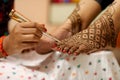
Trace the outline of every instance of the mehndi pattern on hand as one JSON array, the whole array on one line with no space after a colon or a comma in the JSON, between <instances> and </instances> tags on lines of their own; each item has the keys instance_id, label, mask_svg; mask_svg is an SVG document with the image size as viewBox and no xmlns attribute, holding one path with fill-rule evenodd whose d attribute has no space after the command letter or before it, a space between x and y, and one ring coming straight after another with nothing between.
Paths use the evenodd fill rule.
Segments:
<instances>
[{"instance_id":1,"label":"mehndi pattern on hand","mask_svg":"<svg viewBox=\"0 0 120 80\"><path fill-rule=\"evenodd\" d=\"M109 49L109 47L112 48L116 46L116 41L118 33L116 33L114 27L115 27L114 24L113 18L112 18L115 12L114 6L112 6L115 4L110 5L104 13L93 23L86 29L68 38L63 40L59 43L58 42L56 46L57 50L58 50L64 53L72 54L73 53L75 55L77 55L81 53L89 53L103 49Z\"/></svg>"}]
</instances>

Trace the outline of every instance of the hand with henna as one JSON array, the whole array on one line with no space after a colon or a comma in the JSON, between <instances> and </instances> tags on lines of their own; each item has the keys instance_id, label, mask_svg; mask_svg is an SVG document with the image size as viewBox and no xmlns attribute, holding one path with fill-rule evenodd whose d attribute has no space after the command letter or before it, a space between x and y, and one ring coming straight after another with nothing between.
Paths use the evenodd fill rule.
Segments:
<instances>
[{"instance_id":1,"label":"hand with henna","mask_svg":"<svg viewBox=\"0 0 120 80\"><path fill-rule=\"evenodd\" d=\"M86 28L87 28L87 27L96 16L101 12L101 8L99 4L94 0L81 0L79 3L68 18L61 26L57 27L58 28L53 31L54 32L49 33L60 40L62 40L69 37L70 36L71 36ZM41 38L41 39L38 46L36 47L36 51L40 54L44 54L49 52L52 51L51 46L52 43L53 45L54 41L48 38ZM40 45L45 44L42 46ZM87 9L87 14L86 12Z\"/></svg>"},{"instance_id":2,"label":"hand with henna","mask_svg":"<svg viewBox=\"0 0 120 80\"><path fill-rule=\"evenodd\" d=\"M120 9L119 11L120 5L120 1L116 2L114 2L107 8L106 9L90 26L86 29L70 37L63 40L59 43L55 43L53 49L64 53L78 55L81 53L91 54L90 53L92 52L101 50L106 49L104 50L108 49L106 50L113 48L117 47L116 46L116 41L118 34L119 30L120 32L120 26L119 28L120 24L119 22L120 20Z\"/></svg>"}]
</instances>

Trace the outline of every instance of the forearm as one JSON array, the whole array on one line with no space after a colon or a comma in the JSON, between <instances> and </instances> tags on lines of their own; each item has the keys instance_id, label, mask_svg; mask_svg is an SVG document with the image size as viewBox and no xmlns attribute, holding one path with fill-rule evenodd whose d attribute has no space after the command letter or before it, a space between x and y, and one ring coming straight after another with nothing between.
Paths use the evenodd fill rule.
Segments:
<instances>
[{"instance_id":1,"label":"forearm","mask_svg":"<svg viewBox=\"0 0 120 80\"><path fill-rule=\"evenodd\" d=\"M11 49L10 51L11 46L12 46L14 45L9 45L9 36L6 36L4 40L3 41L3 48L5 52L9 55L10 55L14 52L11 51L15 51Z\"/></svg>"},{"instance_id":2,"label":"forearm","mask_svg":"<svg viewBox=\"0 0 120 80\"><path fill-rule=\"evenodd\" d=\"M61 39L66 38L78 32L79 32L84 29L88 27L88 26L91 22L101 11L101 6L98 4L99 3L94 0L81 0L79 4L71 14L68 18L62 25L62 26L59 27L59 30L57 27L56 31L57 32L52 34L55 35L58 39L63 40ZM62 34L64 33L64 36L62 35L61 36L59 35L56 36L56 34ZM79 23L79 19L80 17L80 21ZM59 33L62 32L63 32L63 33Z\"/></svg>"},{"instance_id":3,"label":"forearm","mask_svg":"<svg viewBox=\"0 0 120 80\"><path fill-rule=\"evenodd\" d=\"M80 17L81 24L80 22L81 25L81 28L84 29L88 26L91 22L101 11L101 6L94 0L81 0L78 6L77 7L77 13ZM73 18L75 16L73 15L72 15L73 13L72 13L67 20L66 21L65 23L70 25L66 28L70 29L74 26L71 25L73 24L77 21L74 20L76 19L72 20ZM71 19L70 17L73 16ZM72 11L74 12L76 10Z\"/></svg>"},{"instance_id":4,"label":"forearm","mask_svg":"<svg viewBox=\"0 0 120 80\"><path fill-rule=\"evenodd\" d=\"M115 29L117 33L120 32L120 0L115 0L113 4L112 4L114 11L113 17L112 17L114 22L115 28Z\"/></svg>"},{"instance_id":5,"label":"forearm","mask_svg":"<svg viewBox=\"0 0 120 80\"><path fill-rule=\"evenodd\" d=\"M119 2L115 1L117 2L114 2L105 9L106 10L102 12L97 18L89 27L88 29L92 30L91 31L91 35L89 32L89 36L94 34L92 33L94 32L95 32L94 36L95 36L93 40L95 39L99 46L99 43L102 47L103 48L107 47L105 46L116 47L116 42L118 34L119 31L120 33L120 27L119 27L120 25L119 20L120 22L120 17L119 13L120 15L120 9L119 11L120 6ZM93 32L92 31L93 29Z\"/></svg>"},{"instance_id":6,"label":"forearm","mask_svg":"<svg viewBox=\"0 0 120 80\"><path fill-rule=\"evenodd\" d=\"M91 22L101 11L101 6L94 0L81 0L80 4L79 2L80 10L78 12L81 17L81 21L82 23L83 29L87 27Z\"/></svg>"}]
</instances>

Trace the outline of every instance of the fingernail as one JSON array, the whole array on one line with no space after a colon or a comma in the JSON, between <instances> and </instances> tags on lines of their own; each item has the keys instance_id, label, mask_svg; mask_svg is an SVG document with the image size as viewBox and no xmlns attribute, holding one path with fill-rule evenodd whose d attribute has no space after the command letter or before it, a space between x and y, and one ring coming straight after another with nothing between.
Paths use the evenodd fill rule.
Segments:
<instances>
[{"instance_id":1,"label":"fingernail","mask_svg":"<svg viewBox=\"0 0 120 80\"><path fill-rule=\"evenodd\" d=\"M54 48L58 45L55 43L52 45L50 46L53 48Z\"/></svg>"},{"instance_id":2,"label":"fingernail","mask_svg":"<svg viewBox=\"0 0 120 80\"><path fill-rule=\"evenodd\" d=\"M60 51L62 49L58 47L57 50Z\"/></svg>"},{"instance_id":3,"label":"fingernail","mask_svg":"<svg viewBox=\"0 0 120 80\"><path fill-rule=\"evenodd\" d=\"M47 30L45 27L45 24L40 24L43 26L44 30L45 33Z\"/></svg>"},{"instance_id":4,"label":"fingernail","mask_svg":"<svg viewBox=\"0 0 120 80\"><path fill-rule=\"evenodd\" d=\"M77 56L78 54L79 53L75 52L74 55Z\"/></svg>"},{"instance_id":5,"label":"fingernail","mask_svg":"<svg viewBox=\"0 0 120 80\"><path fill-rule=\"evenodd\" d=\"M61 51L64 53L66 53L66 50Z\"/></svg>"},{"instance_id":6,"label":"fingernail","mask_svg":"<svg viewBox=\"0 0 120 80\"><path fill-rule=\"evenodd\" d=\"M61 52L62 50L62 48L58 48L60 49Z\"/></svg>"},{"instance_id":7,"label":"fingernail","mask_svg":"<svg viewBox=\"0 0 120 80\"><path fill-rule=\"evenodd\" d=\"M45 24L42 24L43 27L45 27Z\"/></svg>"},{"instance_id":8,"label":"fingernail","mask_svg":"<svg viewBox=\"0 0 120 80\"><path fill-rule=\"evenodd\" d=\"M47 29L45 28L42 29L43 32L47 32Z\"/></svg>"},{"instance_id":9,"label":"fingernail","mask_svg":"<svg viewBox=\"0 0 120 80\"><path fill-rule=\"evenodd\" d=\"M48 29L44 28L44 31L47 32L47 30Z\"/></svg>"},{"instance_id":10,"label":"fingernail","mask_svg":"<svg viewBox=\"0 0 120 80\"><path fill-rule=\"evenodd\" d=\"M70 50L68 53L69 54L71 54Z\"/></svg>"}]
</instances>

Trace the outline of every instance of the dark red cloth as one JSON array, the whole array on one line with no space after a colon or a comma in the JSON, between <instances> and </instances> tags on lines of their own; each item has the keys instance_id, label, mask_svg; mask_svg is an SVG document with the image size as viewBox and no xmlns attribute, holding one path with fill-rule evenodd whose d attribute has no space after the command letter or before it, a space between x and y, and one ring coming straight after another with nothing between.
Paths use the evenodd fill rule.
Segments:
<instances>
[{"instance_id":1,"label":"dark red cloth","mask_svg":"<svg viewBox=\"0 0 120 80\"><path fill-rule=\"evenodd\" d=\"M0 0L0 36L1 36L8 33L8 22L10 18L9 17L9 13L13 7L14 3L14 0Z\"/></svg>"},{"instance_id":2,"label":"dark red cloth","mask_svg":"<svg viewBox=\"0 0 120 80\"><path fill-rule=\"evenodd\" d=\"M96 0L101 6L102 10L106 8L109 4L110 4L115 0Z\"/></svg>"}]
</instances>

